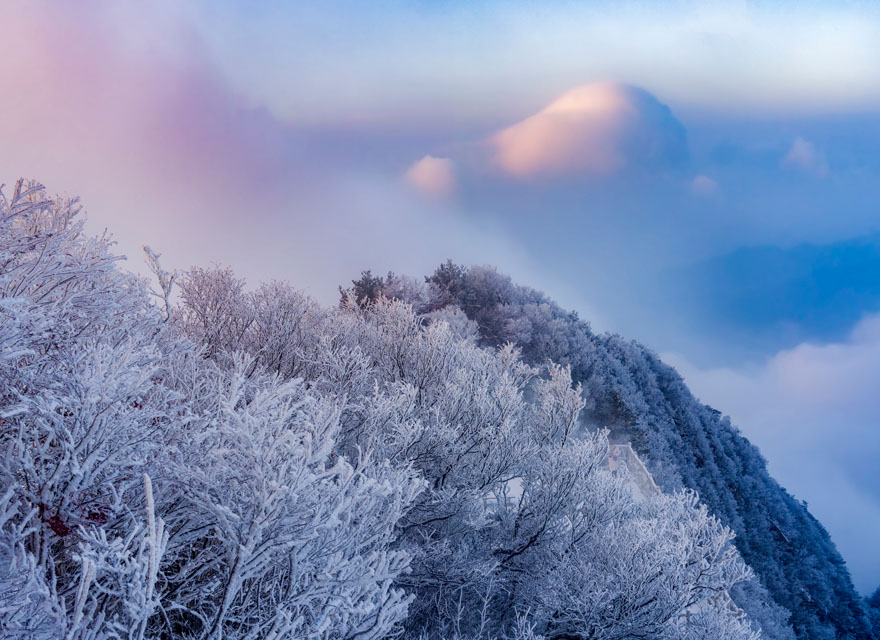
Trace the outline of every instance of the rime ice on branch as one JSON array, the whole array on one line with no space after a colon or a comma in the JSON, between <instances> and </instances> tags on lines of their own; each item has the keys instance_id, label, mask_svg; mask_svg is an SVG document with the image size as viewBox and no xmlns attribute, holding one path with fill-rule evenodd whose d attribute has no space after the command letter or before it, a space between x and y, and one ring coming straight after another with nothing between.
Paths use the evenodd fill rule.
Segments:
<instances>
[{"instance_id":1,"label":"rime ice on branch","mask_svg":"<svg viewBox=\"0 0 880 640\"><path fill-rule=\"evenodd\" d=\"M0 637L90 640L165 638L476 638L753 638L751 625L718 601L717 595L752 577L731 543L733 536L688 490L635 499L626 474L609 471L607 431L583 429L584 394L565 365L528 366L513 346L479 347L473 324L459 312L437 313L379 296L371 302L346 296L338 309L324 309L281 282L250 290L227 269L192 269L176 277L162 270L156 253L146 252L159 284L160 308L152 304L146 284L117 268L108 237L87 238L75 200L50 200L39 185L19 183L0 211ZM396 279L400 292L425 293L411 282ZM172 305L172 285L180 286L181 304Z\"/></svg>"}]
</instances>

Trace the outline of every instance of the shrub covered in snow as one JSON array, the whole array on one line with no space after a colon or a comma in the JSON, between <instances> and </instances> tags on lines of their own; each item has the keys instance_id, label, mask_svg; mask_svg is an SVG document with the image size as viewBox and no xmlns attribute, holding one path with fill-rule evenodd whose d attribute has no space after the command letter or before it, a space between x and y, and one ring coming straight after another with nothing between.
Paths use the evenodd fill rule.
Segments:
<instances>
[{"instance_id":1,"label":"shrub covered in snow","mask_svg":"<svg viewBox=\"0 0 880 640\"><path fill-rule=\"evenodd\" d=\"M49 200L40 185L20 183L0 204L0 637L41 639L180 638L494 638L753 638L752 625L721 595L752 576L731 543L733 536L688 490L638 499L623 469L609 471L607 431L584 431L579 416L586 403L567 366L526 366L515 347L483 348L460 312L416 314L406 302L346 296L338 309L324 309L281 282L250 291L227 269L193 269L180 275L163 272L156 254L147 251L160 288L155 305L145 283L117 268L108 237L87 238L75 200ZM397 288L426 296L424 288L394 278ZM180 305L173 305L172 287L180 284Z\"/></svg>"}]
</instances>

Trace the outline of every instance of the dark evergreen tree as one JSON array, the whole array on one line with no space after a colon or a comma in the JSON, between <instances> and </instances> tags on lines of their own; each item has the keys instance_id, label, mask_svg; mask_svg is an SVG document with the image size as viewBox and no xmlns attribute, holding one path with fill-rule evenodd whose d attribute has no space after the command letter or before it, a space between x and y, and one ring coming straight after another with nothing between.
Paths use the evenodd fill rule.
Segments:
<instances>
[{"instance_id":1,"label":"dark evergreen tree","mask_svg":"<svg viewBox=\"0 0 880 640\"><path fill-rule=\"evenodd\" d=\"M871 622L875 636L880 637L880 586L867 600L869 618Z\"/></svg>"},{"instance_id":2,"label":"dark evergreen tree","mask_svg":"<svg viewBox=\"0 0 880 640\"><path fill-rule=\"evenodd\" d=\"M340 297L340 302L343 303L348 296L353 296L359 306L364 307L375 302L379 297L383 291L394 279L394 274L389 271L386 277L378 276L374 276L370 270L366 270L361 272L361 277L352 281L352 287L348 288L339 287Z\"/></svg>"}]
</instances>

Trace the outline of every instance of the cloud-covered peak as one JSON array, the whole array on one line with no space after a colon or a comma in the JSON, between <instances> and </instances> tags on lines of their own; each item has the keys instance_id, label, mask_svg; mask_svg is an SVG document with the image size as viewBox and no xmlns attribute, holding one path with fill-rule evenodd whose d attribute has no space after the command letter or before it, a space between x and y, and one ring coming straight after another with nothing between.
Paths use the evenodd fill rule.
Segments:
<instances>
[{"instance_id":1,"label":"cloud-covered peak","mask_svg":"<svg viewBox=\"0 0 880 640\"><path fill-rule=\"evenodd\" d=\"M539 112L499 132L491 138L495 163L506 172L516 177L526 177L584 174L591 175L608 175L632 167L660 167L679 163L687 154L684 128L668 108L646 91L627 85L612 83L594 83L574 88L563 94Z\"/></svg>"}]
</instances>

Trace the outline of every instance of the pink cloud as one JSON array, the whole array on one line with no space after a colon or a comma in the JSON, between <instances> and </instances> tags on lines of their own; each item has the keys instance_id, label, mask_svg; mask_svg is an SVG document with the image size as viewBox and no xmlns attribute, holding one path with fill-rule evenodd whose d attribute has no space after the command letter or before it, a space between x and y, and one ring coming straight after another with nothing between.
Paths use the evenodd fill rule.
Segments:
<instances>
[{"instance_id":1,"label":"pink cloud","mask_svg":"<svg viewBox=\"0 0 880 640\"><path fill-rule=\"evenodd\" d=\"M449 158L440 158L426 155L411 166L405 173L405 179L412 187L425 194L432 197L444 198L450 196L455 191L456 185L454 163Z\"/></svg>"},{"instance_id":2,"label":"pink cloud","mask_svg":"<svg viewBox=\"0 0 880 640\"><path fill-rule=\"evenodd\" d=\"M229 194L245 195L277 168L279 125L260 113L248 111L218 78L199 51L198 44L181 33L170 34L184 55L176 55L172 47L149 46L140 48L127 46L125 28L138 25L112 23L103 16L101 3L84 3L76 8L38 3L5 5L0 11L5 36L0 42L0 71L5 83L4 99L0 105L0 135L5 143L3 172L31 175L50 182L57 174L66 181L90 183L98 176L145 187L204 193L205 185Z\"/></svg>"},{"instance_id":3,"label":"pink cloud","mask_svg":"<svg viewBox=\"0 0 880 640\"><path fill-rule=\"evenodd\" d=\"M715 195L718 190L718 184L716 180L704 175L696 175L690 184L690 188L692 193L699 196L708 197Z\"/></svg>"},{"instance_id":4,"label":"pink cloud","mask_svg":"<svg viewBox=\"0 0 880 640\"><path fill-rule=\"evenodd\" d=\"M261 110L253 110L221 80L220 66L177 15L157 15L174 3L152 5L90 0L69 4L1 3L0 74L4 81L0 112L0 182L11 182L21 175L42 181L50 192L81 196L89 218L87 231L98 234L105 226L119 242L116 251L129 257L127 269L141 270L140 246L146 243L162 254L165 267L173 269L215 262L229 265L252 283L273 278L290 279L328 303L336 302L336 287L365 268L423 274L450 256L469 262L491 261L510 267L527 261L518 244L500 229L478 225L445 202L427 202L409 191L399 177L372 166L360 172L338 165L322 145L328 140L293 129ZM414 173L423 186L446 191L453 171L449 161L433 157ZM346 151L353 143L343 130L329 140ZM535 273L531 264L518 273ZM287 81L299 81L293 72Z\"/></svg>"},{"instance_id":5,"label":"pink cloud","mask_svg":"<svg viewBox=\"0 0 880 640\"><path fill-rule=\"evenodd\" d=\"M224 84L200 42L177 16L165 16L157 7L137 6L136 12L123 10L124 5L96 0L73 4L35 2L0 4L4 36L0 41L0 75L4 83L4 98L0 102L0 184L24 176L42 181L51 192L80 196L88 214L90 233L108 228L118 242L117 251L130 258L128 269L140 270L140 246L147 243L165 255L169 267L218 262L241 266L267 254L265 246L279 236L266 231L282 217L309 211L305 203L320 186L320 179L303 180L303 162L291 152L294 134L263 111L250 109ZM264 258L265 278L281 275L277 265ZM278 246L279 255L288 255L288 247Z\"/></svg>"},{"instance_id":6,"label":"pink cloud","mask_svg":"<svg viewBox=\"0 0 880 640\"><path fill-rule=\"evenodd\" d=\"M668 109L645 91L625 85L610 83L598 83L578 87L563 94L539 112L501 131L489 140L495 150L494 162L504 171L516 177L525 178L545 175L579 174L606 175L618 172L626 167L675 160L685 152L683 129Z\"/></svg>"},{"instance_id":7,"label":"pink cloud","mask_svg":"<svg viewBox=\"0 0 880 640\"><path fill-rule=\"evenodd\" d=\"M815 146L814 144L798 136L793 142L783 161L784 166L796 168L804 172L819 178L823 178L828 174L829 168L824 156Z\"/></svg>"}]
</instances>

